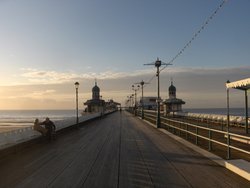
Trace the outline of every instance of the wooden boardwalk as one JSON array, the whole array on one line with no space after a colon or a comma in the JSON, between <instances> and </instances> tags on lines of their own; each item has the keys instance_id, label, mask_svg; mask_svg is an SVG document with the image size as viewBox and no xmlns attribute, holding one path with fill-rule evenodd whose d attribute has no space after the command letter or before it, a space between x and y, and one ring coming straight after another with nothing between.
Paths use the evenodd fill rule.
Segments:
<instances>
[{"instance_id":1,"label":"wooden boardwalk","mask_svg":"<svg viewBox=\"0 0 250 188\"><path fill-rule=\"evenodd\" d=\"M57 140L50 144L46 142L42 141L35 143L29 147L0 161L0 187L22 187L26 188L33 187L85 187L89 188L94 187L120 187L124 188L135 187L214 187L250 187L250 182L229 171L181 144L166 135L129 114L125 112L117 112L103 118L87 123L78 130L72 130L59 135Z\"/></svg>"}]
</instances>

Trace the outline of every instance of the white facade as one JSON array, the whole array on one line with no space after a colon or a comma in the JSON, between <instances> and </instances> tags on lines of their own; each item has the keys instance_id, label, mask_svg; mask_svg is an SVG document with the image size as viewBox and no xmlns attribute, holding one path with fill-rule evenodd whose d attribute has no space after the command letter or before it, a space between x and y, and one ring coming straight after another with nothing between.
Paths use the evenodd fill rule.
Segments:
<instances>
[{"instance_id":1,"label":"white facade","mask_svg":"<svg viewBox=\"0 0 250 188\"><path fill-rule=\"evenodd\" d=\"M154 97L150 96L152 97L143 97L143 103L144 109L149 110L153 110L157 108L157 101L156 103L157 97ZM142 104L142 98L140 98L140 105L139 105L141 108Z\"/></svg>"}]
</instances>

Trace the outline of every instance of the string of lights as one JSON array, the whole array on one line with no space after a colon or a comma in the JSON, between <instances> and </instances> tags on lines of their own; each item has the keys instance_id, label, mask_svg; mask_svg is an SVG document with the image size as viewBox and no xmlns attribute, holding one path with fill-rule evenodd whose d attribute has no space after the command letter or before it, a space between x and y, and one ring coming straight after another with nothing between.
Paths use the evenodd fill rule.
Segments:
<instances>
[{"instance_id":1,"label":"string of lights","mask_svg":"<svg viewBox=\"0 0 250 188\"><path fill-rule=\"evenodd\" d=\"M169 64L173 64L174 61L183 54L183 53L192 43L200 34L207 26L212 19L214 19L214 18L223 7L228 0L223 0L220 4L215 10L206 20L201 26L195 33L190 40L186 43L185 44L183 48L167 63ZM157 75L153 75L149 80L148 83L152 83L151 82L156 76ZM164 70L167 66L164 66L161 70L160 68L160 72Z\"/></svg>"},{"instance_id":2,"label":"string of lights","mask_svg":"<svg viewBox=\"0 0 250 188\"><path fill-rule=\"evenodd\" d=\"M213 13L209 16L199 29L192 37L184 46L168 63L173 64L174 61L181 55L182 55L185 50L189 47L190 47L191 44L205 28L209 23L223 7L224 5L228 0L223 0ZM160 71L160 72L166 68L168 66L164 66Z\"/></svg>"}]
</instances>

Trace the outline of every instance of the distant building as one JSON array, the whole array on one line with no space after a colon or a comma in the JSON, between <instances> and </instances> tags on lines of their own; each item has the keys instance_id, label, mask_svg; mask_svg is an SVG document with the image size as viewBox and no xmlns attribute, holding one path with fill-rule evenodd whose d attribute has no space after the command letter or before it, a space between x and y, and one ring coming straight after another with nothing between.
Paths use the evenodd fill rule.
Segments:
<instances>
[{"instance_id":1,"label":"distant building","mask_svg":"<svg viewBox=\"0 0 250 188\"><path fill-rule=\"evenodd\" d=\"M171 82L171 86L169 88L169 99L165 99L167 100L163 101L164 107L164 113L165 115L172 112L172 113L182 111L182 105L186 103L181 99L176 98L176 87L174 86L172 80Z\"/></svg>"},{"instance_id":2,"label":"distant building","mask_svg":"<svg viewBox=\"0 0 250 188\"><path fill-rule=\"evenodd\" d=\"M105 107L106 111L109 111L118 110L118 106L121 106L121 104L113 101L113 99L112 99L107 102L105 102Z\"/></svg>"},{"instance_id":3,"label":"distant building","mask_svg":"<svg viewBox=\"0 0 250 188\"><path fill-rule=\"evenodd\" d=\"M107 111L113 111L118 110L118 106L122 105L121 104L114 101L112 99L107 102L106 102L100 98L103 98L100 95L100 89L97 85L97 83L95 80L95 85L92 89L92 99L88 100L83 104L88 106L87 107L85 110L85 112L94 113L99 112L103 113Z\"/></svg>"},{"instance_id":4,"label":"distant building","mask_svg":"<svg viewBox=\"0 0 250 188\"><path fill-rule=\"evenodd\" d=\"M153 110L157 109L157 102L156 104L157 97L152 97L153 96L149 97L143 97L143 105L145 110ZM143 106L142 105L142 99L141 97L139 107Z\"/></svg>"},{"instance_id":5,"label":"distant building","mask_svg":"<svg viewBox=\"0 0 250 188\"><path fill-rule=\"evenodd\" d=\"M105 110L105 101L101 99L100 98L100 89L97 85L97 83L95 80L95 85L92 89L92 99L88 100L83 104L88 106L87 107L86 111L89 112L93 113L98 112L104 112Z\"/></svg>"}]
</instances>

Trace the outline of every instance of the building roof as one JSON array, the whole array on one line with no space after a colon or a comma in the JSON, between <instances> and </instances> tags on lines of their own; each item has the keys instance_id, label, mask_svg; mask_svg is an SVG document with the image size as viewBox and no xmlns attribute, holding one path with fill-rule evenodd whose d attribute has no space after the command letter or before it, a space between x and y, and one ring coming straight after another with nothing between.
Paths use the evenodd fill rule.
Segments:
<instances>
[{"instance_id":1,"label":"building roof","mask_svg":"<svg viewBox=\"0 0 250 188\"><path fill-rule=\"evenodd\" d=\"M247 90L250 89L250 78L245 79L232 82L230 82L226 83L226 85L227 89L231 88L243 90Z\"/></svg>"},{"instance_id":2,"label":"building roof","mask_svg":"<svg viewBox=\"0 0 250 188\"><path fill-rule=\"evenodd\" d=\"M163 103L168 104L184 104L186 103L182 100L177 98L172 98L174 99L167 99L164 101L163 102Z\"/></svg>"},{"instance_id":3,"label":"building roof","mask_svg":"<svg viewBox=\"0 0 250 188\"><path fill-rule=\"evenodd\" d=\"M84 104L85 105L98 105L103 104L106 102L104 100L96 99L89 99L91 100L87 100Z\"/></svg>"}]
</instances>

